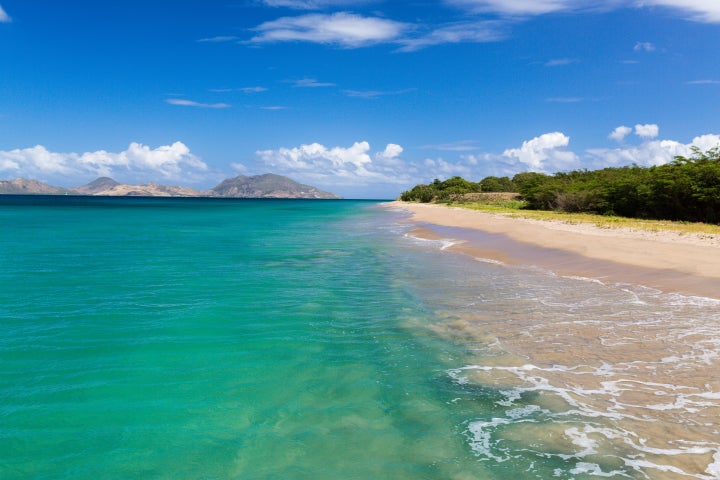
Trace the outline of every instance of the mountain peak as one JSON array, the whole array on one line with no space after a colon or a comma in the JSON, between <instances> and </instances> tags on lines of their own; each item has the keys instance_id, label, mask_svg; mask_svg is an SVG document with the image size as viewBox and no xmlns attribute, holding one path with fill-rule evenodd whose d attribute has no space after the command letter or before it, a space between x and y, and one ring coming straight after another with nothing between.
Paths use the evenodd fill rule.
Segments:
<instances>
[{"instance_id":1,"label":"mountain peak","mask_svg":"<svg viewBox=\"0 0 720 480\"><path fill-rule=\"evenodd\" d=\"M18 178L13 180L0 180L0 194L44 194L48 195L57 194L62 194L68 192L65 189L52 186L37 180L30 180L22 178Z\"/></svg>"},{"instance_id":2,"label":"mountain peak","mask_svg":"<svg viewBox=\"0 0 720 480\"><path fill-rule=\"evenodd\" d=\"M100 177L89 183L69 190L45 184L36 180L18 179L10 181L0 181L0 194L43 194L47 195L66 194L74 194L96 196L145 196L202 197L206 196L217 197L241 198L334 199L341 198L333 194L308 185L301 184L281 175L268 173L263 175L249 176L242 175L232 178L228 178L211 190L200 191L189 187L169 186L153 183L137 185L131 185L120 183L109 177Z\"/></svg>"},{"instance_id":3,"label":"mountain peak","mask_svg":"<svg viewBox=\"0 0 720 480\"><path fill-rule=\"evenodd\" d=\"M212 189L213 195L223 197L248 198L295 198L318 199L338 199L339 197L333 194L308 185L301 184L281 175L268 173L260 175L250 176L240 175L236 177L227 179Z\"/></svg>"},{"instance_id":4,"label":"mountain peak","mask_svg":"<svg viewBox=\"0 0 720 480\"><path fill-rule=\"evenodd\" d=\"M110 177L100 177L95 180L85 185L74 188L75 191L82 194L86 194L93 195L105 191L109 190L121 184Z\"/></svg>"}]
</instances>

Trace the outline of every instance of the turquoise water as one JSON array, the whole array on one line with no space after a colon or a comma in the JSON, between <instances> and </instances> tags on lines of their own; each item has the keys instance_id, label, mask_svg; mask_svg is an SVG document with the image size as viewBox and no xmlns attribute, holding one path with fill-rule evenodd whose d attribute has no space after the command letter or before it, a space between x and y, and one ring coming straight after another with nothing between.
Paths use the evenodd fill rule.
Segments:
<instances>
[{"instance_id":1,"label":"turquoise water","mask_svg":"<svg viewBox=\"0 0 720 480\"><path fill-rule=\"evenodd\" d=\"M662 379L674 371L710 369L717 365L720 303L579 279L560 278L541 271L482 262L443 250L447 243L423 241L409 236L402 214L362 201L241 200L48 197L2 197L0 201L0 473L1 479L340 479L647 478L680 470L677 478L711 478L720 461L720 445L711 438L720 398L714 376L678 388ZM609 333L611 321L623 323L623 339L632 331L658 342L657 326L665 320L694 335L652 358L589 357L573 358L579 347L557 340L560 332L593 324L606 345L624 344ZM655 408L655 399L640 413L623 414L639 401L621 396L644 388L678 410ZM677 427L667 445L650 445L637 430L658 423ZM707 436L685 433L691 418L711 418ZM656 366L653 379L636 377L637 361ZM685 403L667 398L678 390ZM558 342L548 353L549 337ZM688 466L675 460L691 456Z\"/></svg>"}]
</instances>

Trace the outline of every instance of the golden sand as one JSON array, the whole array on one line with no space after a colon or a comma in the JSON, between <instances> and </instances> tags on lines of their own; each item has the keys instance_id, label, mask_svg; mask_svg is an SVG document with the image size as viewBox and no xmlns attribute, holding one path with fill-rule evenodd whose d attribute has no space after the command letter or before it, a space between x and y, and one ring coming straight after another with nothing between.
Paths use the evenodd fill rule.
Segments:
<instances>
[{"instance_id":1,"label":"golden sand","mask_svg":"<svg viewBox=\"0 0 720 480\"><path fill-rule=\"evenodd\" d=\"M394 202L388 205L412 212L412 221L421 225L416 234L421 237L431 238L438 236L432 226L455 227L502 235L503 242L473 243L460 243L452 248L474 255L510 263L527 263L550 269L557 273L639 284L667 291L720 298L720 238L706 235L684 234L667 231L640 231L623 228L602 228L589 224L577 224L509 217L505 215L441 205Z\"/></svg>"}]
</instances>

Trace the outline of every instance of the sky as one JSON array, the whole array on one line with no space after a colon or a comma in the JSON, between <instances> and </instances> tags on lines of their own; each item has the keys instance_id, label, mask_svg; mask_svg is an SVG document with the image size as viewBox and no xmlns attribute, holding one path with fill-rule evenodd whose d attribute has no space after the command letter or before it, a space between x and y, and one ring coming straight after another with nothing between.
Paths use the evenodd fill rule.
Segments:
<instances>
[{"instance_id":1,"label":"sky","mask_svg":"<svg viewBox=\"0 0 720 480\"><path fill-rule=\"evenodd\" d=\"M79 186L105 175L125 183L160 183L208 189L229 176L275 173L351 198L394 198L414 185L457 175L476 181L488 176L511 176L522 171L555 172L636 164L647 167L720 145L720 0L294 0L116 1L0 0L0 179L30 178L65 187Z\"/></svg>"}]
</instances>

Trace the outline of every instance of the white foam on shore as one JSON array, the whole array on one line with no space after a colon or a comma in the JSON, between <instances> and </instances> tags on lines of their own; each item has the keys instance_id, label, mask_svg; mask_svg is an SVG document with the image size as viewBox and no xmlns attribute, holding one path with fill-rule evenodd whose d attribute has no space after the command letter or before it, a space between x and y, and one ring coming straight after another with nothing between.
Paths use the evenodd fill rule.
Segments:
<instances>
[{"instance_id":1,"label":"white foam on shore","mask_svg":"<svg viewBox=\"0 0 720 480\"><path fill-rule=\"evenodd\" d=\"M481 263L484 263L496 265L507 265L503 262L498 260L488 258L480 257L474 257L475 260Z\"/></svg>"},{"instance_id":2,"label":"white foam on shore","mask_svg":"<svg viewBox=\"0 0 720 480\"><path fill-rule=\"evenodd\" d=\"M578 462L575 467L569 470L569 473L576 475L587 474L598 477L614 477L618 476L630 478L631 477L621 470L615 470L608 472L604 472L598 464L594 463L582 462Z\"/></svg>"},{"instance_id":3,"label":"white foam on shore","mask_svg":"<svg viewBox=\"0 0 720 480\"><path fill-rule=\"evenodd\" d=\"M652 444L639 432L628 430L623 426L652 422L652 412L670 412L677 418L691 418L707 409L714 411L720 407L720 393L707 386L705 391L700 391L695 387L626 378L607 379L623 373L615 367L604 363L595 369L586 365L542 367L531 363L520 366L494 366L470 365L447 372L451 378L464 384L472 384L473 372L513 374L520 385L498 391L504 398L495 402L496 406L508 408L504 417L496 417L489 421L476 421L469 424L468 431L471 446L478 457L504 462L523 454L503 446L503 440L508 432L521 431L530 423L553 425L569 424L561 433L566 442L559 441L549 450L539 450L536 454L568 461L578 460L577 464L564 473L587 474L606 477L619 476L631 477L627 471L604 467L596 462L585 462L585 458L607 457L610 465L612 458L621 459L626 468L640 472L656 470L704 480L715 479L720 471L720 442L676 439L665 444ZM685 470L673 462L672 457L707 456L713 454L713 461L706 466L706 474ZM579 384L553 384L553 374L560 374L563 379L568 376L589 377L597 376L605 378L586 387ZM542 404L566 405L565 409L551 410L535 403L523 404L529 399L535 399L537 394L556 396L563 401L559 403L544 398ZM667 402L634 403L625 399L626 395L632 396L640 391L640 399L667 398ZM605 427L598 426L598 420L611 422ZM524 434L513 432L513 438ZM500 375L507 381L507 375Z\"/></svg>"},{"instance_id":4,"label":"white foam on shore","mask_svg":"<svg viewBox=\"0 0 720 480\"><path fill-rule=\"evenodd\" d=\"M413 241L418 244L435 246L439 248L439 250L443 251L453 246L462 242L456 240L450 239L429 239L413 235L409 233L405 233L404 237L409 239Z\"/></svg>"},{"instance_id":5,"label":"white foam on shore","mask_svg":"<svg viewBox=\"0 0 720 480\"><path fill-rule=\"evenodd\" d=\"M713 463L710 464L706 470L706 471L711 477L715 479L720 478L720 448L713 454Z\"/></svg>"},{"instance_id":6,"label":"white foam on shore","mask_svg":"<svg viewBox=\"0 0 720 480\"><path fill-rule=\"evenodd\" d=\"M446 372L453 383L470 397L481 396L492 412L465 419L465 433L477 457L491 462L509 462L530 472L529 478L547 478L557 465L560 478L618 477L656 479L681 478L720 479L720 421L720 383L715 373L720 365L720 299L667 293L654 288L587 276L563 276L533 265L507 265L492 259L475 258L481 264L502 265L507 268L483 268L461 258L443 263L444 254L433 268L439 275L438 280L421 285L422 292L439 319L432 329L456 342L467 341L469 356ZM442 240L412 239L440 251L451 246Z\"/></svg>"}]
</instances>

